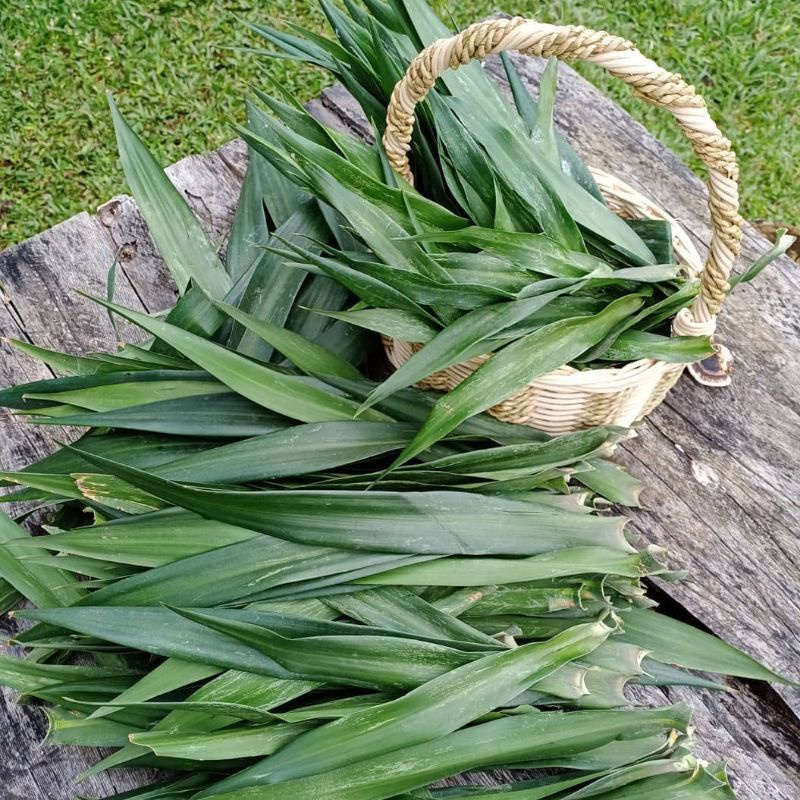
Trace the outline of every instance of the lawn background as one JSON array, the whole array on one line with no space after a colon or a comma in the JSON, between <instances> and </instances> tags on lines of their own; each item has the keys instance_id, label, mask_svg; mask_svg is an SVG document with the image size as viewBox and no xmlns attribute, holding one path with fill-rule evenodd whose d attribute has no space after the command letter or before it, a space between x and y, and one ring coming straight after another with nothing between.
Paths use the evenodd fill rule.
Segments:
<instances>
[{"instance_id":1,"label":"lawn background","mask_svg":"<svg viewBox=\"0 0 800 800\"><path fill-rule=\"evenodd\" d=\"M300 23L321 32L327 28L314 0L69 0L0 0L0 248L18 242L82 210L89 210L125 188L104 94L112 90L124 113L164 165L189 154L215 148L233 136L226 123L241 119L242 95L265 67L303 100L317 94L326 80L320 73L285 61L266 62L234 48L258 43L239 20ZM493 0L453 0L448 7L460 27L500 9L553 22L580 23L626 36L664 67L681 73L704 93L722 130L732 139L741 160L743 211L747 217L800 223L800 4L795 0L604 0L502 4ZM669 115L633 99L626 87L590 68L580 70L604 89L665 142L688 159L688 150Z\"/></svg>"}]
</instances>

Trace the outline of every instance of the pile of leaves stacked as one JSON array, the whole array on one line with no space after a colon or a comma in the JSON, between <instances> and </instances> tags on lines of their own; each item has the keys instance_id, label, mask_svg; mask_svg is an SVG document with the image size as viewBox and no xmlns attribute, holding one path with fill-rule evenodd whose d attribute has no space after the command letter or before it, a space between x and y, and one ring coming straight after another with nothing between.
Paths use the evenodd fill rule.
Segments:
<instances>
[{"instance_id":1,"label":"pile of leaves stacked","mask_svg":"<svg viewBox=\"0 0 800 800\"><path fill-rule=\"evenodd\" d=\"M14 341L62 376L0 391L0 402L31 424L81 433L77 441L19 472L2 474L7 500L29 505L16 519L0 514L0 607L4 612L27 600L16 642L24 655L0 659L0 681L20 692L20 702L44 702L50 725L47 743L115 748L89 774L118 767L158 767L170 773L162 783L118 796L131 800L216 797L232 800L380 800L384 798L644 798L732 798L723 764L705 764L692 756L688 707L633 708L626 686L679 684L724 689L725 685L692 670L766 680L783 680L728 644L655 611L641 580L650 576L676 581L653 547L638 549L612 505L636 506L641 485L609 459L611 448L630 434L608 426L554 438L471 411L420 444L419 431L439 399L427 392L375 382L375 328L401 336L440 324L458 307L477 323L458 298L483 297L476 310L496 313L524 300L489 298L472 278L423 305L367 269L381 229L386 247L441 267L449 256L392 235L385 204L406 208L405 223L425 225L436 207L409 189L382 190L371 203L331 184L321 155L371 170L381 164L379 151L318 127L301 110L264 98L293 124L282 129L251 102L251 157L224 263L181 196L112 104L122 162L134 196L179 290L179 300L161 319L113 303L113 268L104 305L130 342L111 354L69 355ZM429 784L462 772L497 767L532 770L522 781L503 771L494 787L429 788ZM588 318L597 343L621 332L603 311ZM281 150L292 137L321 140L299 175L300 148ZM589 300L632 307L615 280ZM372 37L391 29L385 6L370 3ZM48 514L43 536L29 536L19 523L30 513ZM443 285L410 269L391 270L417 286ZM482 266L482 258L460 257L465 275ZM669 298L690 296L689 283L678 283ZM505 213L497 191L491 225ZM635 306L654 308L639 286Z\"/></svg>"},{"instance_id":2,"label":"pile of leaves stacked","mask_svg":"<svg viewBox=\"0 0 800 800\"><path fill-rule=\"evenodd\" d=\"M274 96L256 93L271 115L258 112L242 136L283 175L330 207L354 237L343 246L317 241L270 245L296 267L336 278L358 296L361 305L340 318L421 348L366 399L362 409L441 370L488 353L495 354L436 405L416 436L395 463L412 459L467 418L503 402L537 378L568 363L580 370L613 366L648 358L677 363L698 362L713 353L709 336L670 336L671 319L697 297L700 280L686 276L675 262L670 224L658 219L623 220L607 207L589 169L553 125L557 64L552 59L541 78L539 103L533 101L509 58L502 59L514 103L507 102L479 62L445 72L425 101L419 104L410 157L416 180L414 188L394 173L380 144L392 91L417 53L437 39L453 35L423 0L364 0L365 9L346 1L346 12L326 0L319 0L337 38L330 40L295 26L288 31L252 26L279 54L328 71L351 92L374 127L375 143L371 146L322 126L277 85ZM731 287L755 277L794 240L780 235L776 246L730 283Z\"/></svg>"}]
</instances>

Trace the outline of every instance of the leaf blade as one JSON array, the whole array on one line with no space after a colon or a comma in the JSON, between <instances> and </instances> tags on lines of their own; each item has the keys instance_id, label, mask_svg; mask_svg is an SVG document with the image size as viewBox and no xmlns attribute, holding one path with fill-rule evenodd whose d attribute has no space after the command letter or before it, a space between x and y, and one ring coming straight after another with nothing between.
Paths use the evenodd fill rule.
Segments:
<instances>
[{"instance_id":1,"label":"leaf blade","mask_svg":"<svg viewBox=\"0 0 800 800\"><path fill-rule=\"evenodd\" d=\"M223 297L231 287L230 279L198 221L186 202L141 141L126 122L109 93L108 97L120 154L127 179L141 212L155 241L181 292L185 292L191 281L214 297Z\"/></svg>"}]
</instances>

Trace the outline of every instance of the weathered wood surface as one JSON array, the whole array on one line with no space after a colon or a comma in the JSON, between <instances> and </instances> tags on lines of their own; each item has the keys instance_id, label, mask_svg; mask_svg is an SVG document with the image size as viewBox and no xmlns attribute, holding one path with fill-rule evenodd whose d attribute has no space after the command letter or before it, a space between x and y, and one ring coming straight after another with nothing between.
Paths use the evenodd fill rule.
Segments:
<instances>
[{"instance_id":1,"label":"weathered wood surface","mask_svg":"<svg viewBox=\"0 0 800 800\"><path fill-rule=\"evenodd\" d=\"M800 492L795 484L800 458L800 414L794 395L800 384L800 277L788 258L753 285L742 288L725 306L720 331L737 358L734 386L723 390L704 389L685 377L621 456L648 484L647 511L635 514L634 525L644 538L670 547L673 566L689 569L697 582L659 587L671 612L690 618L739 645L778 670L797 679L800 648L800 542ZM170 305L175 294L131 198L121 197L101 207L96 217L82 214L0 256L0 279L7 303L0 307L0 331L5 335L81 352L111 347L113 335L105 313L73 294L76 287L103 294L106 271L119 250L118 296L123 303L153 311ZM731 756L734 783L741 800L795 800L800 794L800 696L792 690L734 681L729 695L679 689L641 693L656 703L686 699L695 709L701 753L709 759ZM682 222L702 252L709 237L704 188L679 160L622 111L568 68L562 66L557 122L589 163L613 172L652 198ZM36 708L13 706L7 692L0 701L3 738L0 742L0 781L9 800L60 800L72 797L72 779L97 756L74 749L42 750L37 745L44 726ZM192 157L170 168L170 173L212 236L221 241L229 227L246 156L240 143L232 143L214 153ZM18 468L51 449L45 436L0 418L0 468ZM335 87L312 104L313 111L327 123L367 136L369 129L351 98ZM48 376L47 369L4 348L0 369L0 386ZM88 795L105 796L137 785L143 775L120 772L90 780L80 788ZM768 246L765 239L748 228L742 263L747 263ZM522 72L534 92L542 63L522 58Z\"/></svg>"}]
</instances>

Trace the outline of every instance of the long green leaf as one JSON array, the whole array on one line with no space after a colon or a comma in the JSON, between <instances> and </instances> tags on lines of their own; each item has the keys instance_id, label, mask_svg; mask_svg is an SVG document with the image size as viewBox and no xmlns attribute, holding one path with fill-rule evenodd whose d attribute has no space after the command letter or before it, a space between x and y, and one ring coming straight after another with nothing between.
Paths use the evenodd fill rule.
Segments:
<instances>
[{"instance_id":1,"label":"long green leaf","mask_svg":"<svg viewBox=\"0 0 800 800\"><path fill-rule=\"evenodd\" d=\"M268 162L252 148L248 148L248 165L226 253L226 268L234 279L242 276L256 262L260 260L263 254L260 247L268 242L270 233L265 211L265 204L273 224L280 228L308 199L300 189L284 177ZM269 136L268 130L263 121L263 113L250 99L246 98L248 126L265 138Z\"/></svg>"},{"instance_id":2,"label":"long green leaf","mask_svg":"<svg viewBox=\"0 0 800 800\"><path fill-rule=\"evenodd\" d=\"M335 491L232 491L199 489L181 485L89 453L82 456L110 473L164 500L205 516L303 544L392 553L423 554L482 554L531 555L564 548L597 545L613 547L623 552L633 552L623 534L624 519L572 513L525 502L453 492L424 492L414 493ZM497 532L491 539L485 536L486 526Z\"/></svg>"},{"instance_id":3,"label":"long green leaf","mask_svg":"<svg viewBox=\"0 0 800 800\"><path fill-rule=\"evenodd\" d=\"M123 167L135 199L153 237L181 293L185 291L191 281L210 295L221 299L231 287L231 282L213 247L208 240L200 224L186 202L138 137L127 124L109 94L109 101Z\"/></svg>"},{"instance_id":4,"label":"long green leaf","mask_svg":"<svg viewBox=\"0 0 800 800\"><path fill-rule=\"evenodd\" d=\"M159 367L152 363L136 362L131 359L102 354L91 354L81 356L63 353L34 345L28 342L12 339L6 339L7 343L19 351L39 360L51 367L57 373L63 375L80 375L101 373L122 370L145 370Z\"/></svg>"},{"instance_id":5,"label":"long green leaf","mask_svg":"<svg viewBox=\"0 0 800 800\"><path fill-rule=\"evenodd\" d=\"M402 556L371 551L338 550L328 547L312 547L263 535L189 557L129 577L93 593L91 599L94 604L125 605L130 606L163 603L209 606L259 598L262 593L272 588L311 579L326 578L336 581L338 576L358 572L365 576L418 560L425 560L422 556ZM215 576L213 581L198 578L206 572Z\"/></svg>"},{"instance_id":6,"label":"long green leaf","mask_svg":"<svg viewBox=\"0 0 800 800\"><path fill-rule=\"evenodd\" d=\"M243 182L229 239L226 250L225 267L234 282L246 274L248 270L262 254L260 247L268 242L269 230L264 207L262 183L264 179L262 172L264 160L250 148L248 152L248 166Z\"/></svg>"},{"instance_id":7,"label":"long green leaf","mask_svg":"<svg viewBox=\"0 0 800 800\"><path fill-rule=\"evenodd\" d=\"M28 394L31 399L47 400L55 404L67 404L91 411L102 412L116 410L146 403L228 392L228 388L218 381L210 380L181 379L166 381L149 381L145 383L120 383L107 386L90 387L78 390Z\"/></svg>"},{"instance_id":8,"label":"long green leaf","mask_svg":"<svg viewBox=\"0 0 800 800\"><path fill-rule=\"evenodd\" d=\"M359 584L413 586L427 585L460 587L497 583L510 583L553 578L588 573L607 573L635 578L648 574L656 574L664 570L647 554L627 555L613 549L600 547L581 547L550 552L530 558L513 559L505 558L483 558L479 559L452 557L389 570L357 580Z\"/></svg>"},{"instance_id":9,"label":"long green leaf","mask_svg":"<svg viewBox=\"0 0 800 800\"><path fill-rule=\"evenodd\" d=\"M17 612L17 616L27 619L35 619L156 655L227 669L235 669L284 680L292 680L298 677L261 652L245 645L234 646L229 638L202 625L198 625L163 608L112 608L76 606L72 608L27 610Z\"/></svg>"},{"instance_id":10,"label":"long green leaf","mask_svg":"<svg viewBox=\"0 0 800 800\"><path fill-rule=\"evenodd\" d=\"M240 395L272 411L306 422L352 418L356 407L354 402L325 391L296 376L283 373L264 365L258 364L207 340L171 325L123 307L94 298L97 302L166 342Z\"/></svg>"},{"instance_id":11,"label":"long green leaf","mask_svg":"<svg viewBox=\"0 0 800 800\"><path fill-rule=\"evenodd\" d=\"M566 139L556 131L556 135L562 170L569 175L588 192L600 202L604 202L603 198L590 171ZM507 53L502 53L501 58L516 107L518 112L525 122L530 132L537 126L537 105L532 99Z\"/></svg>"},{"instance_id":12,"label":"long green leaf","mask_svg":"<svg viewBox=\"0 0 800 800\"><path fill-rule=\"evenodd\" d=\"M464 797L473 800L499 800L507 797L511 800L540 800L556 796L561 800L575 800L592 797L607 800L647 800L654 797L664 800L679 800L723 798L719 791L723 783L715 779L703 789L686 788L698 780L699 766L692 757L657 759L627 767L571 777L544 778L516 782L492 789L476 786L439 790L426 790L412 796L429 800L441 800ZM663 775L670 776L655 782L648 779Z\"/></svg>"},{"instance_id":13,"label":"long green leaf","mask_svg":"<svg viewBox=\"0 0 800 800\"><path fill-rule=\"evenodd\" d=\"M252 269L252 273L240 299L235 303L238 308L256 318L281 326L285 324L306 278L303 272L284 265L281 258L265 248ZM306 200L286 219L280 224L264 247L274 246L283 240L307 244L307 237L316 240L326 240L329 235L326 223L314 201ZM237 328L228 338L228 345L245 355L268 360L272 354L272 350L262 339L251 332Z\"/></svg>"},{"instance_id":14,"label":"long green leaf","mask_svg":"<svg viewBox=\"0 0 800 800\"><path fill-rule=\"evenodd\" d=\"M347 465L403 447L413 436L416 427L407 423L389 423L353 420L337 422L313 423L295 426L279 431L210 449L175 460L154 470L161 476L173 480L200 483L238 483L305 474Z\"/></svg>"},{"instance_id":15,"label":"long green leaf","mask_svg":"<svg viewBox=\"0 0 800 800\"><path fill-rule=\"evenodd\" d=\"M44 549L112 562L147 567L156 567L253 538L260 534L216 521L206 519L180 509L173 508L137 516L134 520L124 519L39 537L15 540L14 545L29 554Z\"/></svg>"},{"instance_id":16,"label":"long green leaf","mask_svg":"<svg viewBox=\"0 0 800 800\"><path fill-rule=\"evenodd\" d=\"M214 439L193 438L189 439L169 436L117 433L108 433L101 435L90 433L81 437L77 442L80 448L103 455L118 457L121 461L144 468L154 467L190 455L202 452L214 444ZM42 474L64 475L79 472L89 472L93 467L78 456L75 452L63 448L20 470L21 474L32 472Z\"/></svg>"},{"instance_id":17,"label":"long green leaf","mask_svg":"<svg viewBox=\"0 0 800 800\"><path fill-rule=\"evenodd\" d=\"M500 480L528 474L532 470L550 468L562 465L571 465L607 450L627 434L624 429L607 426L600 426L582 431L565 434L543 442L509 445L465 452L426 461L426 469L440 469L468 475L485 476Z\"/></svg>"},{"instance_id":18,"label":"long green leaf","mask_svg":"<svg viewBox=\"0 0 800 800\"><path fill-rule=\"evenodd\" d=\"M600 622L573 628L545 643L528 645L509 651L488 656L452 670L398 699L339 719L306 734L287 746L275 757L254 766L217 786L216 791L225 791L253 784L278 783L327 771L444 736L502 705L564 664L589 653L609 635L612 630Z\"/></svg>"},{"instance_id":19,"label":"long green leaf","mask_svg":"<svg viewBox=\"0 0 800 800\"><path fill-rule=\"evenodd\" d=\"M641 359L655 359L672 363L692 363L710 357L714 352L710 337L690 336L669 337L638 330L629 330L619 335L606 350L598 356L604 361L635 361Z\"/></svg>"},{"instance_id":20,"label":"long green leaf","mask_svg":"<svg viewBox=\"0 0 800 800\"><path fill-rule=\"evenodd\" d=\"M261 338L306 373L314 375L323 375L331 374L346 378L360 378L360 372L348 362L340 358L320 345L310 341L297 333L265 320L257 319L229 304L216 301L215 305L227 315Z\"/></svg>"},{"instance_id":21,"label":"long green leaf","mask_svg":"<svg viewBox=\"0 0 800 800\"><path fill-rule=\"evenodd\" d=\"M537 107L536 123L531 135L549 161L561 167L560 158L555 136L553 116L557 86L558 66L558 60L551 56L540 78L540 92Z\"/></svg>"},{"instance_id":22,"label":"long green leaf","mask_svg":"<svg viewBox=\"0 0 800 800\"><path fill-rule=\"evenodd\" d=\"M61 425L153 432L181 436L232 438L256 436L289 427L292 421L267 411L264 407L233 393L229 392L193 396L137 405L106 412L71 413L56 418L30 417L29 422L39 425Z\"/></svg>"},{"instance_id":23,"label":"long green leaf","mask_svg":"<svg viewBox=\"0 0 800 800\"><path fill-rule=\"evenodd\" d=\"M796 237L786 235L786 229L780 229L776 231L774 245L764 253L744 272L731 278L730 282L731 290L735 288L740 283L745 283L751 281L760 274L761 271L773 261L779 257L785 254L795 241Z\"/></svg>"},{"instance_id":24,"label":"long green leaf","mask_svg":"<svg viewBox=\"0 0 800 800\"><path fill-rule=\"evenodd\" d=\"M384 308L371 308L369 309L359 309L343 312L331 312L318 309L313 309L317 313L391 337L410 342L428 342L436 335L437 331L425 318L402 309Z\"/></svg>"},{"instance_id":25,"label":"long green leaf","mask_svg":"<svg viewBox=\"0 0 800 800\"><path fill-rule=\"evenodd\" d=\"M581 756L602 752L603 748L624 737L633 742L640 739L648 748L653 737L660 736L665 740L675 730L685 732L688 726L689 710L683 706L644 711L597 711L569 713L551 712L524 715L483 723L426 743L362 761L346 767L280 784L254 786L217 794L213 788L203 793L204 797L217 797L221 800L276 800L290 797L294 800L382 800L462 771L500 764L529 763L581 763ZM616 767L611 748L605 761ZM593 759L592 769L597 769L596 763L600 758Z\"/></svg>"},{"instance_id":26,"label":"long green leaf","mask_svg":"<svg viewBox=\"0 0 800 800\"><path fill-rule=\"evenodd\" d=\"M400 637L364 635L303 636L288 638L265 627L216 613L194 609L174 609L180 615L221 635L235 639L279 665L286 674L298 678L384 690L412 688L456 667L480 658L480 654L426 641Z\"/></svg>"},{"instance_id":27,"label":"long green leaf","mask_svg":"<svg viewBox=\"0 0 800 800\"><path fill-rule=\"evenodd\" d=\"M507 328L520 322L535 313L566 289L532 298L487 306L472 311L460 317L437 334L433 339L401 366L374 391L362 406L362 410L368 408L399 389L405 388L438 371L460 362L468 352L472 352L476 346Z\"/></svg>"},{"instance_id":28,"label":"long green leaf","mask_svg":"<svg viewBox=\"0 0 800 800\"><path fill-rule=\"evenodd\" d=\"M48 745L69 745L103 747L118 747L128 743L128 736L136 730L129 725L105 719L93 720L55 708L46 708L45 712L48 722L48 732L44 743Z\"/></svg>"},{"instance_id":29,"label":"long green leaf","mask_svg":"<svg viewBox=\"0 0 800 800\"><path fill-rule=\"evenodd\" d=\"M157 755L162 757L187 759L205 762L232 759L241 759L269 755L309 729L309 723L274 723L270 725L258 727L239 727L227 730L197 734L156 731L132 734L129 738L132 743L150 749Z\"/></svg>"},{"instance_id":30,"label":"long green leaf","mask_svg":"<svg viewBox=\"0 0 800 800\"><path fill-rule=\"evenodd\" d=\"M505 400L534 379L567 363L604 338L607 333L641 307L643 298L633 295L618 299L597 315L567 319L552 323L512 343L488 360L458 386L438 401L419 433L393 464L395 468L422 452L455 428L466 419Z\"/></svg>"},{"instance_id":31,"label":"long green leaf","mask_svg":"<svg viewBox=\"0 0 800 800\"><path fill-rule=\"evenodd\" d=\"M38 663L25 659L2 655L0 659L0 678L3 684L19 692L29 693L37 689L69 682L101 680L105 678L132 677L142 674L133 669L113 667L70 666L61 664L48 664Z\"/></svg>"},{"instance_id":32,"label":"long green leaf","mask_svg":"<svg viewBox=\"0 0 800 800\"><path fill-rule=\"evenodd\" d=\"M27 536L26 531L11 520L7 515L0 511L0 577L32 603L39 607L67 606L81 599L85 594L79 583L72 575L60 570L26 561L24 557L29 551L15 544L14 540Z\"/></svg>"},{"instance_id":33,"label":"long green leaf","mask_svg":"<svg viewBox=\"0 0 800 800\"><path fill-rule=\"evenodd\" d=\"M653 658L666 663L703 671L795 685L792 681L770 670L751 657L717 637L677 620L651 610L631 609L624 617L624 632L622 638L650 651Z\"/></svg>"},{"instance_id":34,"label":"long green leaf","mask_svg":"<svg viewBox=\"0 0 800 800\"><path fill-rule=\"evenodd\" d=\"M473 641L484 646L496 646L496 642L455 617L441 611L412 592L395 587L384 587L375 589L330 597L323 600L326 604L351 618L366 624L422 636L460 641Z\"/></svg>"}]
</instances>

